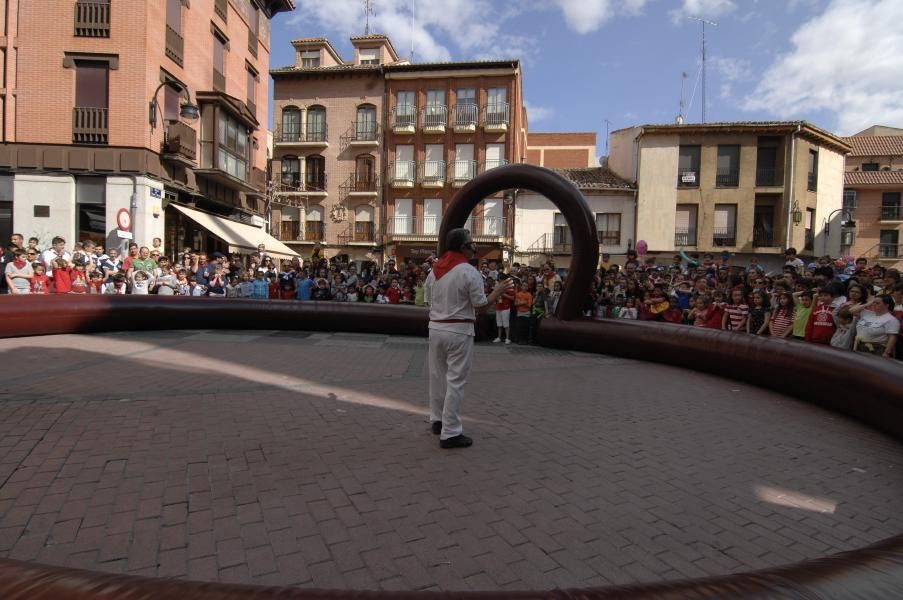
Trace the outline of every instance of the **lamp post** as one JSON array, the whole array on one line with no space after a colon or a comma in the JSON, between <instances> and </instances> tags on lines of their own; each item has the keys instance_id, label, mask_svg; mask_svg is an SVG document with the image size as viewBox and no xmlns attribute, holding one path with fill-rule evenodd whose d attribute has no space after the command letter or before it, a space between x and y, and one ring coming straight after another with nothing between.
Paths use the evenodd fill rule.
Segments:
<instances>
[{"instance_id":1,"label":"lamp post","mask_svg":"<svg viewBox=\"0 0 903 600\"><path fill-rule=\"evenodd\" d=\"M845 228L854 228L856 224L852 217L852 215L847 208L839 208L831 212L826 218L824 224L825 240L823 246L823 251L827 254L827 245L828 241L827 239L830 235L830 227L831 221L834 215L841 212L841 217L846 220L841 222L841 231Z\"/></svg>"},{"instance_id":2,"label":"lamp post","mask_svg":"<svg viewBox=\"0 0 903 600\"><path fill-rule=\"evenodd\" d=\"M178 91L185 97L186 101L180 105L180 117L193 121L199 119L199 107L195 104L191 102L190 94L187 87L174 80L168 80L161 83L156 89L149 104L149 123L152 130L157 126L157 112L161 109L157 97L160 91L165 85Z\"/></svg>"}]
</instances>

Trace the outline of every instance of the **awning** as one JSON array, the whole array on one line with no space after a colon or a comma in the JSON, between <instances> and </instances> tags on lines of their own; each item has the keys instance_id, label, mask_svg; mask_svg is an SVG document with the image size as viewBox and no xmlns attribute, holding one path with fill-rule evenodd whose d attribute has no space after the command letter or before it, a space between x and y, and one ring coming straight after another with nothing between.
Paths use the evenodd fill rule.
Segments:
<instances>
[{"instance_id":1,"label":"awning","mask_svg":"<svg viewBox=\"0 0 903 600\"><path fill-rule=\"evenodd\" d=\"M234 252L243 253L256 253L259 244L265 244L266 253L276 258L291 259L299 256L293 250L278 240L266 233L263 229L176 204L169 204L215 236L220 238L228 244L230 253Z\"/></svg>"}]
</instances>

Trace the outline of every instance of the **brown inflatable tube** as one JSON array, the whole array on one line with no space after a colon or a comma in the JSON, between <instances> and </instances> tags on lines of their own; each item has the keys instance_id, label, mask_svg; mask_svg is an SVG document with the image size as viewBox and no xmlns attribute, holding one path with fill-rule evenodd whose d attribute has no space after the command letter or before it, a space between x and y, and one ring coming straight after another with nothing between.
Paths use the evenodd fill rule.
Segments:
<instances>
[{"instance_id":1,"label":"brown inflatable tube","mask_svg":"<svg viewBox=\"0 0 903 600\"><path fill-rule=\"evenodd\" d=\"M100 573L0 559L0 600L159 600L293 599L304 600L360 598L370 599L455 597L529 599L564 598L644 600L731 599L753 600L766 598L896 600L903 598L903 534L872 546L812 561L762 571L692 580L593 589L506 593L502 592L455 593L331 591L180 581ZM635 358L704 371L758 385L764 385L858 419L899 439L903 438L903 365L877 358L791 342L667 324L614 321L573 321L545 320L537 335L541 345ZM410 307L331 303L121 296L1 298L0 337L112 331L176 329L295 329L423 336L427 333L426 310ZM840 393L849 388L849 371L869 372L869 377L858 378L856 395ZM757 381L747 367L754 363L770 377ZM798 376L801 370L810 375L803 383Z\"/></svg>"}]
</instances>

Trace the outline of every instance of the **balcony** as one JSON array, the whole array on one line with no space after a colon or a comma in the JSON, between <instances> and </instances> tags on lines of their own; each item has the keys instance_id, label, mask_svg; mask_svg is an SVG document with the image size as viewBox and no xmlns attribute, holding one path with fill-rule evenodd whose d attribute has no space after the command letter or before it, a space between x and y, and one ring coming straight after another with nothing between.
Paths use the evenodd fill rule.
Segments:
<instances>
[{"instance_id":1,"label":"balcony","mask_svg":"<svg viewBox=\"0 0 903 600\"><path fill-rule=\"evenodd\" d=\"M355 147L378 147L379 143L379 129L377 123L370 121L357 121L352 123L352 130L351 137L348 144Z\"/></svg>"},{"instance_id":2,"label":"balcony","mask_svg":"<svg viewBox=\"0 0 903 600\"><path fill-rule=\"evenodd\" d=\"M390 238L398 240L409 240L436 239L438 234L441 223L441 217L437 216L414 217L412 216L396 216L388 218L387 225L387 233Z\"/></svg>"},{"instance_id":3,"label":"balcony","mask_svg":"<svg viewBox=\"0 0 903 600\"><path fill-rule=\"evenodd\" d=\"M452 183L454 187L462 187L476 176L477 162L470 160L456 160L452 162Z\"/></svg>"},{"instance_id":4,"label":"balcony","mask_svg":"<svg viewBox=\"0 0 903 600\"><path fill-rule=\"evenodd\" d=\"M325 236L324 234L325 230L324 223L321 221L309 221L305 221L304 241L319 242L323 241Z\"/></svg>"},{"instance_id":5,"label":"balcony","mask_svg":"<svg viewBox=\"0 0 903 600\"><path fill-rule=\"evenodd\" d=\"M572 245L572 240L569 231L566 227L557 228L555 232L548 232L543 234L528 247L526 251L527 254L562 255L566 255L571 253Z\"/></svg>"},{"instance_id":6,"label":"balcony","mask_svg":"<svg viewBox=\"0 0 903 600\"><path fill-rule=\"evenodd\" d=\"M442 134L446 132L447 118L447 107L444 105L427 105L422 110L421 119L424 134Z\"/></svg>"},{"instance_id":7,"label":"balcony","mask_svg":"<svg viewBox=\"0 0 903 600\"><path fill-rule=\"evenodd\" d=\"M753 231L753 247L775 247L781 244L775 244L774 228L768 228L756 227Z\"/></svg>"},{"instance_id":8,"label":"balcony","mask_svg":"<svg viewBox=\"0 0 903 600\"><path fill-rule=\"evenodd\" d=\"M482 162L479 166L479 173L484 173L489 170L499 167L507 165L508 161L505 159L491 159Z\"/></svg>"},{"instance_id":9,"label":"balcony","mask_svg":"<svg viewBox=\"0 0 903 600\"><path fill-rule=\"evenodd\" d=\"M727 171L720 171L716 172L716 187L739 187L739 168Z\"/></svg>"},{"instance_id":10,"label":"balcony","mask_svg":"<svg viewBox=\"0 0 903 600\"><path fill-rule=\"evenodd\" d=\"M85 37L110 38L110 0L77 0L75 7L75 37Z\"/></svg>"},{"instance_id":11,"label":"balcony","mask_svg":"<svg viewBox=\"0 0 903 600\"><path fill-rule=\"evenodd\" d=\"M897 205L883 205L881 208L881 212L879 222L886 223L896 223L903 222L903 206Z\"/></svg>"},{"instance_id":12,"label":"balcony","mask_svg":"<svg viewBox=\"0 0 903 600\"><path fill-rule=\"evenodd\" d=\"M446 178L446 165L445 161L425 161L419 164L419 180L423 188L440 188L444 187Z\"/></svg>"},{"instance_id":13,"label":"balcony","mask_svg":"<svg viewBox=\"0 0 903 600\"><path fill-rule=\"evenodd\" d=\"M402 135L410 135L414 134L416 127L416 107L411 105L397 105L392 112L392 127L394 133Z\"/></svg>"},{"instance_id":14,"label":"balcony","mask_svg":"<svg viewBox=\"0 0 903 600\"><path fill-rule=\"evenodd\" d=\"M697 246L697 238L695 230L681 229L675 229L675 239L674 243L676 247L685 246Z\"/></svg>"},{"instance_id":15,"label":"balcony","mask_svg":"<svg viewBox=\"0 0 903 600\"><path fill-rule=\"evenodd\" d=\"M374 197L378 195L380 183L379 178L375 175L362 174L360 175L351 175L341 186L345 196L366 197Z\"/></svg>"},{"instance_id":16,"label":"balcony","mask_svg":"<svg viewBox=\"0 0 903 600\"><path fill-rule=\"evenodd\" d=\"M297 128L286 128L278 127L274 134L274 144L279 146L292 147L327 148L329 145L327 140L328 136L327 126L324 124L319 124L313 127L309 126L305 129Z\"/></svg>"},{"instance_id":17,"label":"balcony","mask_svg":"<svg viewBox=\"0 0 903 600\"><path fill-rule=\"evenodd\" d=\"M416 161L392 161L389 166L389 177L393 188L413 188L415 183L416 165Z\"/></svg>"},{"instance_id":18,"label":"balcony","mask_svg":"<svg viewBox=\"0 0 903 600\"><path fill-rule=\"evenodd\" d=\"M181 35L169 26L166 26L165 49L165 54L179 66L183 66L184 41ZM226 87L223 84L223 89Z\"/></svg>"},{"instance_id":19,"label":"balcony","mask_svg":"<svg viewBox=\"0 0 903 600\"><path fill-rule=\"evenodd\" d=\"M476 104L457 104L453 110L453 124L455 133L475 133L478 121L478 108Z\"/></svg>"},{"instance_id":20,"label":"balcony","mask_svg":"<svg viewBox=\"0 0 903 600\"><path fill-rule=\"evenodd\" d=\"M89 144L102 145L108 143L108 108L75 107L73 110L73 143L78 144Z\"/></svg>"},{"instance_id":21,"label":"balcony","mask_svg":"<svg viewBox=\"0 0 903 600\"><path fill-rule=\"evenodd\" d=\"M304 237L301 230L301 223L298 221L282 221L279 229L273 232L276 239L286 242L303 241Z\"/></svg>"},{"instance_id":22,"label":"balcony","mask_svg":"<svg viewBox=\"0 0 903 600\"><path fill-rule=\"evenodd\" d=\"M197 157L197 132L189 126L181 122L174 122L168 126L163 144L163 159L188 165L193 167Z\"/></svg>"},{"instance_id":23,"label":"balcony","mask_svg":"<svg viewBox=\"0 0 903 600\"><path fill-rule=\"evenodd\" d=\"M506 221L505 217L487 216L478 217L472 216L465 223L464 228L470 231L473 239L478 242L493 242L504 241L507 233L506 228Z\"/></svg>"},{"instance_id":24,"label":"balcony","mask_svg":"<svg viewBox=\"0 0 903 600\"><path fill-rule=\"evenodd\" d=\"M327 196L327 178L325 173L308 174L303 182L299 173L284 173L279 181L274 186L273 191L275 195L287 196L294 195L301 195L311 197L323 197Z\"/></svg>"},{"instance_id":25,"label":"balcony","mask_svg":"<svg viewBox=\"0 0 903 600\"><path fill-rule=\"evenodd\" d=\"M774 167L760 167L762 166L756 168L756 187L783 187L783 175L779 170Z\"/></svg>"},{"instance_id":26,"label":"balcony","mask_svg":"<svg viewBox=\"0 0 903 600\"><path fill-rule=\"evenodd\" d=\"M597 232L601 246L619 246L621 243L621 230L613 230L609 231L605 230L601 230Z\"/></svg>"},{"instance_id":27,"label":"balcony","mask_svg":"<svg viewBox=\"0 0 903 600\"><path fill-rule=\"evenodd\" d=\"M731 228L714 228L713 233L713 246L718 247L732 247L736 246L736 231Z\"/></svg>"},{"instance_id":28,"label":"balcony","mask_svg":"<svg viewBox=\"0 0 903 600\"><path fill-rule=\"evenodd\" d=\"M903 257L903 245L895 243L879 243L877 247L878 249L878 253L877 258L880 260L896 260Z\"/></svg>"},{"instance_id":29,"label":"balcony","mask_svg":"<svg viewBox=\"0 0 903 600\"><path fill-rule=\"evenodd\" d=\"M698 171L692 170L686 170L678 172L677 181L677 187L682 188L686 188L690 187L694 188L699 187L699 175Z\"/></svg>"},{"instance_id":30,"label":"balcony","mask_svg":"<svg viewBox=\"0 0 903 600\"><path fill-rule=\"evenodd\" d=\"M508 103L496 103L492 104L488 104L484 106L484 118L483 122L485 131L493 133L503 133L508 130L509 112L509 107Z\"/></svg>"}]
</instances>

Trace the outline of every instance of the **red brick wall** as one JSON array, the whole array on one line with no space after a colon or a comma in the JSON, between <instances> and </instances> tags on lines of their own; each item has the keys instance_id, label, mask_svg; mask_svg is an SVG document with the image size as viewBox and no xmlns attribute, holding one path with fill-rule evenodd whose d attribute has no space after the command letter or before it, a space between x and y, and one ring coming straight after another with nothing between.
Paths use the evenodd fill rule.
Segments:
<instances>
[{"instance_id":1,"label":"red brick wall","mask_svg":"<svg viewBox=\"0 0 903 600\"><path fill-rule=\"evenodd\" d=\"M588 151L584 149L544 149L544 166L550 168L587 168L589 160Z\"/></svg>"}]
</instances>

